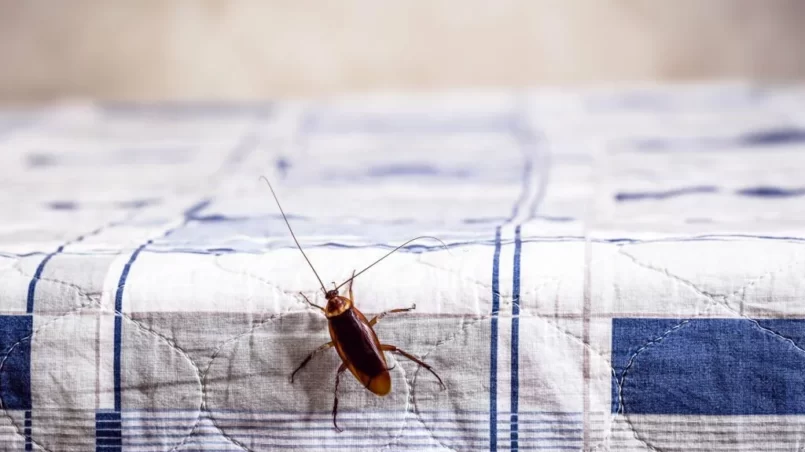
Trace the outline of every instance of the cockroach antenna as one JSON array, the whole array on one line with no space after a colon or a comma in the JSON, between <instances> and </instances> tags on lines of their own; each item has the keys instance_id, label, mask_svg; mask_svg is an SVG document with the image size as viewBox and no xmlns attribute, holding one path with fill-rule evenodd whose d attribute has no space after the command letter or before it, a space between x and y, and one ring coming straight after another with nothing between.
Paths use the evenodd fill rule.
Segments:
<instances>
[{"instance_id":1,"label":"cockroach antenna","mask_svg":"<svg viewBox=\"0 0 805 452\"><path fill-rule=\"evenodd\" d=\"M264 180L268 186L274 198L279 209L295 243L312 270L319 282L323 292L326 294L327 292L322 280L316 271L313 265L304 251L296 237L293 231L285 213L281 206L280 202L269 180L265 176L261 176L260 179Z\"/></svg>"},{"instance_id":2,"label":"cockroach antenna","mask_svg":"<svg viewBox=\"0 0 805 452\"><path fill-rule=\"evenodd\" d=\"M445 243L441 240L435 237L431 236L420 236L409 240L395 248L362 270L356 273L350 278L345 281L341 284L337 286L335 290L337 290L354 279L355 278L379 263L388 257L401 249L407 245L415 241L428 238L435 240L441 243L445 250L449 253L449 249Z\"/></svg>"}]
</instances>

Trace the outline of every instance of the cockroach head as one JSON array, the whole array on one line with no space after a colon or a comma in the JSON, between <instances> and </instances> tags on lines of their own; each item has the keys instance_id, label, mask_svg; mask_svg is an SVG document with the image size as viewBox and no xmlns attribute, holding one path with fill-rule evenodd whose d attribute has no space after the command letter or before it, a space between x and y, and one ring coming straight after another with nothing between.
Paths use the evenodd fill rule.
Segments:
<instances>
[{"instance_id":1,"label":"cockroach head","mask_svg":"<svg viewBox=\"0 0 805 452\"><path fill-rule=\"evenodd\" d=\"M335 298L339 296L338 290L330 290L325 293L325 297L328 301Z\"/></svg>"}]
</instances>

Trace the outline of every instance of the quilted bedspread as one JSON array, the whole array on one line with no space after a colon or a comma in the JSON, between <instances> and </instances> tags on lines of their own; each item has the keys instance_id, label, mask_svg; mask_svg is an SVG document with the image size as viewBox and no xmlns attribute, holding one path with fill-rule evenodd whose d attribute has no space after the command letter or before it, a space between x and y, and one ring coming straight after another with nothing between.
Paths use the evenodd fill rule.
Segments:
<instances>
[{"instance_id":1,"label":"quilted bedspread","mask_svg":"<svg viewBox=\"0 0 805 452\"><path fill-rule=\"evenodd\" d=\"M63 103L30 110L4 109L0 114L0 451L265 451L270 450L521 451L798 451L805 445L805 87L705 84L577 90L541 90L364 95L313 101L237 104ZM383 311L417 305L411 312L389 314L374 327L380 340L424 359L445 382L444 389L427 370L397 354L387 353L393 388L385 398L372 395L347 371L338 386L340 434L332 426L332 405L339 358L332 349L317 354L291 383L290 372L313 350L330 340L325 317L301 297L323 304L321 286L296 247L261 175L271 180L302 246L329 289L413 236L438 236L409 244L354 280L354 302L368 318Z\"/></svg>"}]
</instances>

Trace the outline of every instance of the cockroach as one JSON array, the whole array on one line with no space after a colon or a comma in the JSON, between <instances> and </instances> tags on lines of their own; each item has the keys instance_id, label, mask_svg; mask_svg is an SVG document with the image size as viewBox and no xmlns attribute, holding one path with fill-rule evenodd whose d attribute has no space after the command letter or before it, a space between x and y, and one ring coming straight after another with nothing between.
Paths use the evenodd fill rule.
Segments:
<instances>
[{"instance_id":1,"label":"cockroach","mask_svg":"<svg viewBox=\"0 0 805 452\"><path fill-rule=\"evenodd\" d=\"M383 318L388 314L407 312L415 309L416 305L406 308L393 309L379 314L368 320L355 305L352 284L355 278L411 242L425 238L431 238L441 242L446 249L445 243L435 237L421 236L410 240L397 247L359 272L353 272L351 277L339 285L334 285L334 289L328 290L298 241L275 192L267 178L262 177L268 185L294 241L319 282L327 304L323 307L310 301L304 294L300 292L306 303L323 313L327 320L331 341L320 346L310 353L290 375L291 384L295 376L316 354L334 347L342 362L336 372L332 415L334 428L339 432L343 431L337 426L338 387L341 374L348 369L357 380L368 390L378 396L384 396L391 392L391 379L384 352L396 353L422 366L435 376L442 388L447 389L442 380L432 367L417 357L393 345L381 344L373 328ZM339 289L348 283L347 296L339 295Z\"/></svg>"}]
</instances>

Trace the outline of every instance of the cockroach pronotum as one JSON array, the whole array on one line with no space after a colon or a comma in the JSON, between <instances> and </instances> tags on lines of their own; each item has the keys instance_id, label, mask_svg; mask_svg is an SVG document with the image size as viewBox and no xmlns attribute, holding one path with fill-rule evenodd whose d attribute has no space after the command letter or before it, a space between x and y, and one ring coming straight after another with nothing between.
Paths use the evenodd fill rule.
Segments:
<instances>
[{"instance_id":1,"label":"cockroach pronotum","mask_svg":"<svg viewBox=\"0 0 805 452\"><path fill-rule=\"evenodd\" d=\"M290 379L292 384L295 375L318 353L334 347L342 362L336 373L332 416L335 429L341 433L336 421L338 404L337 391L341 374L348 369L365 388L379 396L386 396L391 390L391 379L384 352L396 353L422 366L434 375L443 389L447 389L442 380L432 367L413 355L393 345L381 344L373 328L375 324L388 314L406 312L415 309L415 304L408 308L393 309L383 312L368 320L354 304L352 284L355 278L395 252L414 241L425 238L432 238L447 246L436 237L422 236L410 240L397 247L359 272L354 271L350 278L328 291L297 239L281 206L278 198L267 178L261 177L267 183L295 243L318 280L327 302L324 307L311 302L303 293L299 293L309 305L323 313L327 319L331 341L322 345L309 354L291 374ZM348 296L339 295L338 290L346 284Z\"/></svg>"}]
</instances>

